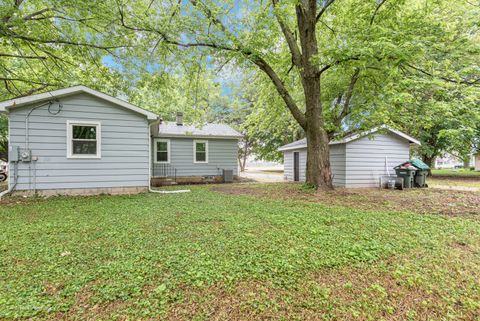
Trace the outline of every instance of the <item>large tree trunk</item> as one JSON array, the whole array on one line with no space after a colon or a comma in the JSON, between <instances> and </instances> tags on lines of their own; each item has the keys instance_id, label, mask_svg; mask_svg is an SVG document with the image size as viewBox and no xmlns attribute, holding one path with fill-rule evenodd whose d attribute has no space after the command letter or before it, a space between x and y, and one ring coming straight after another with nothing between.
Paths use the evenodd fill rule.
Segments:
<instances>
[{"instance_id":1,"label":"large tree trunk","mask_svg":"<svg viewBox=\"0 0 480 321\"><path fill-rule=\"evenodd\" d=\"M463 165L464 169L469 169L470 165L470 157L463 159Z\"/></svg>"},{"instance_id":2,"label":"large tree trunk","mask_svg":"<svg viewBox=\"0 0 480 321\"><path fill-rule=\"evenodd\" d=\"M435 156L430 156L422 155L422 160L425 164L429 166L428 176L432 176L432 168L434 168L435 164Z\"/></svg>"},{"instance_id":3,"label":"large tree trunk","mask_svg":"<svg viewBox=\"0 0 480 321\"><path fill-rule=\"evenodd\" d=\"M306 183L318 187L325 189L333 189L329 152L329 139L325 129L321 98L321 89L320 82L321 74L319 66L311 61L318 53L318 47L315 30L316 20L316 1L310 0L296 6L296 12L302 53L300 59L302 67L300 72L302 85L304 91L306 112L305 114L306 122L304 129L306 133L307 143L307 156Z\"/></svg>"},{"instance_id":4,"label":"large tree trunk","mask_svg":"<svg viewBox=\"0 0 480 321\"><path fill-rule=\"evenodd\" d=\"M318 187L325 189L329 189L333 188L331 170L329 156L329 147L327 134L322 130L318 128L312 127L312 129L307 129L307 158L306 179L306 183Z\"/></svg>"},{"instance_id":5,"label":"large tree trunk","mask_svg":"<svg viewBox=\"0 0 480 321\"><path fill-rule=\"evenodd\" d=\"M320 78L315 76L305 79L303 83L306 100L306 115L307 122L306 127L307 149L306 183L318 187L325 189L333 189L329 152L329 139L324 127L324 121L322 113L320 98Z\"/></svg>"}]
</instances>

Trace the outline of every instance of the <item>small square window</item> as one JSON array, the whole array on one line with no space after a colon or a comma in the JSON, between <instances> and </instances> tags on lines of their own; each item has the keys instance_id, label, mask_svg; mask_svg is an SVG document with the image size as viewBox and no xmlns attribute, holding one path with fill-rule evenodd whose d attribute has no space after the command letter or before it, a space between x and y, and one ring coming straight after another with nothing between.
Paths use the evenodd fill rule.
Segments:
<instances>
[{"instance_id":1,"label":"small square window","mask_svg":"<svg viewBox=\"0 0 480 321\"><path fill-rule=\"evenodd\" d=\"M67 158L101 158L101 152L100 123L96 122L92 123L79 121L67 121Z\"/></svg>"}]
</instances>

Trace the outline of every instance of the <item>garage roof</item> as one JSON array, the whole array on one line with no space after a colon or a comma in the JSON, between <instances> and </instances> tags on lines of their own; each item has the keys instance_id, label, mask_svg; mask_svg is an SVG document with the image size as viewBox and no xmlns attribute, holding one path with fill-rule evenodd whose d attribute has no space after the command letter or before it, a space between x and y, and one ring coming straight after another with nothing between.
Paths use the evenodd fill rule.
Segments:
<instances>
[{"instance_id":1,"label":"garage roof","mask_svg":"<svg viewBox=\"0 0 480 321\"><path fill-rule=\"evenodd\" d=\"M392 133L397 135L407 140L411 143L417 145L422 145L419 141L408 135L400 131L391 128L385 125L379 127L353 135L348 136L343 138L339 140L335 140L331 141L329 145L344 144L372 134L381 130L387 130ZM307 147L306 137L302 139L283 146L278 149L280 151L284 151L305 148Z\"/></svg>"}]
</instances>

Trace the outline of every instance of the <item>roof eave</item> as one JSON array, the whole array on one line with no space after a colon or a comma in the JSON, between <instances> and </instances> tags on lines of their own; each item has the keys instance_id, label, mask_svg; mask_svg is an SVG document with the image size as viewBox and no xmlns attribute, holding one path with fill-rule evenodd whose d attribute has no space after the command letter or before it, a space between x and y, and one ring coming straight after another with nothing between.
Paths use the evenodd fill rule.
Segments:
<instances>
[{"instance_id":1,"label":"roof eave","mask_svg":"<svg viewBox=\"0 0 480 321\"><path fill-rule=\"evenodd\" d=\"M20 107L33 103L44 101L54 98L59 98L83 92L87 93L104 100L146 116L148 120L155 120L160 117L156 114L117 98L89 88L81 85L70 87L56 90L39 94L22 97L0 102L0 112L4 111L9 113L9 109Z\"/></svg>"},{"instance_id":2,"label":"roof eave","mask_svg":"<svg viewBox=\"0 0 480 321\"><path fill-rule=\"evenodd\" d=\"M337 141L330 141L329 145L345 144L364 137L377 132L380 130L385 129L409 141L410 144L414 144L420 146L421 146L421 142L404 133L384 125L381 126L372 129ZM285 151L305 148L307 147L306 143L301 145L294 146L288 147L282 147L278 148L278 151Z\"/></svg>"},{"instance_id":3,"label":"roof eave","mask_svg":"<svg viewBox=\"0 0 480 321\"><path fill-rule=\"evenodd\" d=\"M278 148L278 151L287 151L299 149L307 148L307 145L306 144L302 144L302 145L293 146L289 147L282 147Z\"/></svg>"}]
</instances>

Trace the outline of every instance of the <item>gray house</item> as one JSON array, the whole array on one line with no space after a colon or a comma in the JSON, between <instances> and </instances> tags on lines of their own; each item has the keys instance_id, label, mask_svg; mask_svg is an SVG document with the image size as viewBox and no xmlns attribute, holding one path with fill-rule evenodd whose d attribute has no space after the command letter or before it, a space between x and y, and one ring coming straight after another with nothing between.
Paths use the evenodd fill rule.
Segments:
<instances>
[{"instance_id":1,"label":"gray house","mask_svg":"<svg viewBox=\"0 0 480 321\"><path fill-rule=\"evenodd\" d=\"M177 122L161 122L153 140L153 185L160 185L174 176L178 182L222 181L226 170L230 176L238 176L238 140L243 136L227 125L221 124L207 124L195 126L183 124L183 114L177 113Z\"/></svg>"},{"instance_id":2,"label":"gray house","mask_svg":"<svg viewBox=\"0 0 480 321\"><path fill-rule=\"evenodd\" d=\"M383 126L378 128L345 138L341 140L335 140L330 143L330 159L334 186L351 188L358 187L378 187L382 176L395 174L394 167L410 158L410 144L420 145L419 141L397 130ZM284 179L288 181L305 181L307 146L305 138L278 148L284 155Z\"/></svg>"},{"instance_id":3,"label":"gray house","mask_svg":"<svg viewBox=\"0 0 480 321\"><path fill-rule=\"evenodd\" d=\"M9 190L36 192L43 194L85 194L108 193L132 193L148 190L153 176L177 175L182 176L210 176L228 170L236 174L237 166L237 154L236 143L240 135L227 126L213 125L204 126L199 135L189 135L190 129L185 132L185 138L163 130L169 124L160 124L160 119L158 115L121 100L83 86L77 86L0 102L0 112L7 114L9 121L9 155L10 169ZM163 162L170 167L161 172L155 172L156 167ZM210 136L210 126L215 129ZM177 130L185 127L178 125Z\"/></svg>"}]
</instances>

